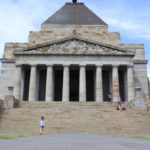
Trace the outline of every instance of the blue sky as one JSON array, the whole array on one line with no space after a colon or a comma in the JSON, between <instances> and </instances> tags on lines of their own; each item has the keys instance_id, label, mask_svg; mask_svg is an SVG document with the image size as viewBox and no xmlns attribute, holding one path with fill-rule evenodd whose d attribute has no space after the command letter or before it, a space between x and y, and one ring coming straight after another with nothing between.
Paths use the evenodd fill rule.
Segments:
<instances>
[{"instance_id":1,"label":"blue sky","mask_svg":"<svg viewBox=\"0 0 150 150\"><path fill-rule=\"evenodd\" d=\"M114 32L120 32L121 38L122 43L133 44L137 43L138 44L145 44L146 59L150 60L150 20L150 0L93 0L80 0L80 2L83 2L94 12L109 25L109 31ZM71 0L0 0L0 21L1 19L0 28L0 58L2 58L4 45L5 42L28 42L28 37L29 31L39 31L42 22L44 21L57 10L65 4L65 2L69 2ZM150 78L150 61L148 64L148 74Z\"/></svg>"}]
</instances>

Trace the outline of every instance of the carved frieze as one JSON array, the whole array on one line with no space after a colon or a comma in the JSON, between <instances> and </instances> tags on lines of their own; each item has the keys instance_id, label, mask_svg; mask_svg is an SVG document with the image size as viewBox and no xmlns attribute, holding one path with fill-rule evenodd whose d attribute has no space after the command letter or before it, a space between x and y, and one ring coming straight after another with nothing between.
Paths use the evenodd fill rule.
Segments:
<instances>
[{"instance_id":1,"label":"carved frieze","mask_svg":"<svg viewBox=\"0 0 150 150\"><path fill-rule=\"evenodd\" d=\"M28 50L24 50L23 53L26 54L44 54L65 55L65 54L68 55L100 55L104 54L109 55L122 55L126 54L126 51L122 50L118 48L114 48L113 46L108 46L101 44L93 43L91 42L78 39L70 39L68 40L55 43L48 44L43 46L38 46L33 49Z\"/></svg>"},{"instance_id":2,"label":"carved frieze","mask_svg":"<svg viewBox=\"0 0 150 150\"><path fill-rule=\"evenodd\" d=\"M116 50L95 44L89 43L87 42L74 39L75 40L71 40L61 43L53 44L49 46L41 48L38 48L38 49L34 51L40 53L59 54L96 54L109 53L113 54L114 53L124 53L124 52Z\"/></svg>"}]
</instances>

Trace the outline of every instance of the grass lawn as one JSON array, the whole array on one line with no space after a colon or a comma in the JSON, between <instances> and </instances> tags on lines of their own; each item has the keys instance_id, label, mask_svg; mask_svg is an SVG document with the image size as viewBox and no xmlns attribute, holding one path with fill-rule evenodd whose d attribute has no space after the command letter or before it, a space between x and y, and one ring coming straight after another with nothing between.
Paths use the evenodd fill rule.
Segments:
<instances>
[{"instance_id":1,"label":"grass lawn","mask_svg":"<svg viewBox=\"0 0 150 150\"><path fill-rule=\"evenodd\" d=\"M150 140L150 135L142 135L140 136L133 136L133 138L136 138L146 140Z\"/></svg>"},{"instance_id":2,"label":"grass lawn","mask_svg":"<svg viewBox=\"0 0 150 150\"><path fill-rule=\"evenodd\" d=\"M20 138L24 138L36 136L34 135L0 135L0 140L12 140Z\"/></svg>"}]
</instances>

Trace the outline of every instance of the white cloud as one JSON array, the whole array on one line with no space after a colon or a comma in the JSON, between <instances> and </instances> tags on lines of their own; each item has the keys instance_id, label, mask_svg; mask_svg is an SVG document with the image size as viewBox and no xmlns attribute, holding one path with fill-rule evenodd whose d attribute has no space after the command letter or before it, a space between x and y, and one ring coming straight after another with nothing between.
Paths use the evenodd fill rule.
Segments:
<instances>
[{"instance_id":1,"label":"white cloud","mask_svg":"<svg viewBox=\"0 0 150 150\"><path fill-rule=\"evenodd\" d=\"M138 38L150 39L150 33L149 26L148 24L144 24L136 23L130 20L128 21L124 21L120 22L120 20L110 18L106 18L108 22L108 24L112 27L116 29L120 29L123 32L128 32L129 37L130 36L133 36L133 38L137 37L136 38L140 37ZM133 34L130 33L135 33Z\"/></svg>"}]
</instances>

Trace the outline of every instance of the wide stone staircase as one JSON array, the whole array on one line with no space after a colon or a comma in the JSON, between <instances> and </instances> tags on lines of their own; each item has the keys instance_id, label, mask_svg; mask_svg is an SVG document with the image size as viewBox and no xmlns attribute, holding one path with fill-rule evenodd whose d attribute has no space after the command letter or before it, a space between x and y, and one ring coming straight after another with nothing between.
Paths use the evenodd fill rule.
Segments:
<instances>
[{"instance_id":1,"label":"wide stone staircase","mask_svg":"<svg viewBox=\"0 0 150 150\"><path fill-rule=\"evenodd\" d=\"M145 110L139 110L128 108L127 111L123 111L121 112L116 110L116 104L112 103L100 103L102 104L94 103L76 103L44 102L22 102L20 108L6 109L0 114L0 133L15 133L24 134L35 133L39 133L39 126L40 116L44 116L46 120L46 127L44 131L46 134L51 133L94 133L101 134L122 135L141 135L150 134L150 114Z\"/></svg>"}]
</instances>

